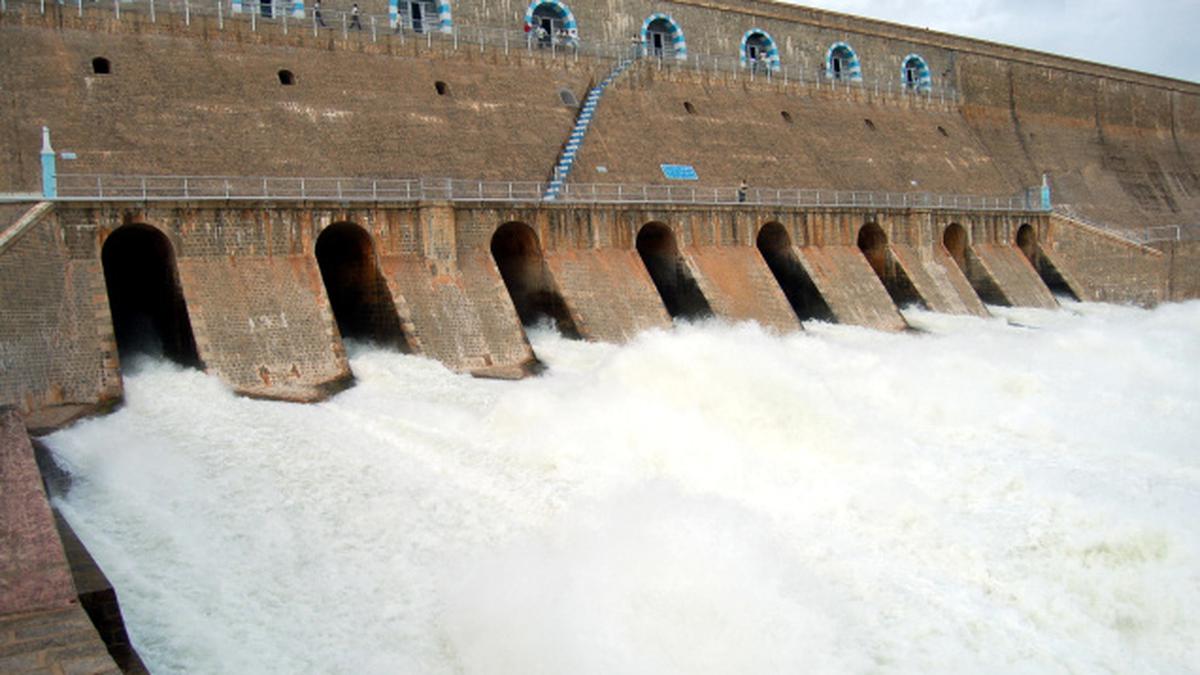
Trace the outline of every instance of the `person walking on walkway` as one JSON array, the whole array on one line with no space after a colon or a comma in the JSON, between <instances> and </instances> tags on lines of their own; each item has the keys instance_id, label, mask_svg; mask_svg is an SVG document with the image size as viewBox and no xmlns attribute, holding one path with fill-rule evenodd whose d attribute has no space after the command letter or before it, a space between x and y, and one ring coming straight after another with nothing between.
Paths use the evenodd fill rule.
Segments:
<instances>
[{"instance_id":1,"label":"person walking on walkway","mask_svg":"<svg viewBox=\"0 0 1200 675\"><path fill-rule=\"evenodd\" d=\"M748 190L748 186L747 182L744 178L740 184L737 190L737 200L739 203L743 203L746 201Z\"/></svg>"},{"instance_id":2,"label":"person walking on walkway","mask_svg":"<svg viewBox=\"0 0 1200 675\"><path fill-rule=\"evenodd\" d=\"M363 30L360 18L360 10L358 4L354 3L351 10L351 15L350 28L361 31Z\"/></svg>"},{"instance_id":3,"label":"person walking on walkway","mask_svg":"<svg viewBox=\"0 0 1200 675\"><path fill-rule=\"evenodd\" d=\"M313 15L315 24L323 28L327 27L323 19L321 8L320 1L316 0L313 6Z\"/></svg>"}]
</instances>

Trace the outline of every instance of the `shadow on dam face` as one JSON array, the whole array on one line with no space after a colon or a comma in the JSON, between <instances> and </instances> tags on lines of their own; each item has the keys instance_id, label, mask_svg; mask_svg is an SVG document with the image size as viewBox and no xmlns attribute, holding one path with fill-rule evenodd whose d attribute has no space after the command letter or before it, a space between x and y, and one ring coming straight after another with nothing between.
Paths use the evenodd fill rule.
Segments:
<instances>
[{"instance_id":1,"label":"shadow on dam face","mask_svg":"<svg viewBox=\"0 0 1200 675\"><path fill-rule=\"evenodd\" d=\"M490 244L490 250L522 324L528 326L534 325L544 317L553 321L561 334L568 337L578 339L580 335L563 298L559 292L544 258L535 232L530 226L520 222L509 222L500 226L493 235Z\"/></svg>"},{"instance_id":2,"label":"shadow on dam face","mask_svg":"<svg viewBox=\"0 0 1200 675\"><path fill-rule=\"evenodd\" d=\"M137 354L167 358L185 366L197 367L201 365L176 267L172 246L165 235L149 225L134 224L120 227L107 238L102 249L101 257L118 353L123 363Z\"/></svg>"},{"instance_id":3,"label":"shadow on dam face","mask_svg":"<svg viewBox=\"0 0 1200 675\"><path fill-rule=\"evenodd\" d=\"M834 321L834 315L804 267L794 249L789 235L781 224L773 222L764 225L760 230L756 240L756 246L782 290L797 317L802 320L815 320Z\"/></svg>"},{"instance_id":4,"label":"shadow on dam face","mask_svg":"<svg viewBox=\"0 0 1200 675\"><path fill-rule=\"evenodd\" d=\"M857 239L857 245L897 307L912 305L924 306L924 302L902 266L890 252L887 236L879 224L868 222L861 227Z\"/></svg>"},{"instance_id":5,"label":"shadow on dam face","mask_svg":"<svg viewBox=\"0 0 1200 675\"><path fill-rule=\"evenodd\" d=\"M660 295L671 318L699 319L710 317L713 313L678 249L673 232L665 225L657 222L644 225L638 232L636 243L637 250Z\"/></svg>"},{"instance_id":6,"label":"shadow on dam face","mask_svg":"<svg viewBox=\"0 0 1200 675\"><path fill-rule=\"evenodd\" d=\"M379 268L371 236L357 224L343 222L330 225L322 231L316 242L315 255L338 328L343 338L366 340L382 346L406 352L408 345L394 301L385 279Z\"/></svg>"},{"instance_id":7,"label":"shadow on dam face","mask_svg":"<svg viewBox=\"0 0 1200 675\"><path fill-rule=\"evenodd\" d=\"M1054 264L1050 257L1042 254L1034 227L1027 223L1019 227L1016 234L1015 243L1053 294L1065 296L1077 301L1079 297L1070 286Z\"/></svg>"}]
</instances>

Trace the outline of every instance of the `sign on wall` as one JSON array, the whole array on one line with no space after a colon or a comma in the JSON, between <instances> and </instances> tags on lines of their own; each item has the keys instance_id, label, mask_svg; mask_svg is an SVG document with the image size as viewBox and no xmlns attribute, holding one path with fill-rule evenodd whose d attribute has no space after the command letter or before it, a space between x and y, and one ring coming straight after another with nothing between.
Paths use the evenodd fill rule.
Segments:
<instances>
[{"instance_id":1,"label":"sign on wall","mask_svg":"<svg viewBox=\"0 0 1200 675\"><path fill-rule=\"evenodd\" d=\"M693 166L689 165L665 164L661 164L660 167L665 177L670 180L698 180L698 175Z\"/></svg>"}]
</instances>

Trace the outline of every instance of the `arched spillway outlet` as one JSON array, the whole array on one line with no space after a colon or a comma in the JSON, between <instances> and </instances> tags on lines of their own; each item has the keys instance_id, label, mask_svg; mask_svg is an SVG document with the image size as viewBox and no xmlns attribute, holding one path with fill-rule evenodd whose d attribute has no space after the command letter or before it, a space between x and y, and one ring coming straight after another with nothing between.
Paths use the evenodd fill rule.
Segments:
<instances>
[{"instance_id":1,"label":"arched spillway outlet","mask_svg":"<svg viewBox=\"0 0 1200 675\"><path fill-rule=\"evenodd\" d=\"M959 223L950 223L944 230L942 236L942 245L963 274L980 299L985 303L1002 306L1009 306L1010 304L995 282L975 258L970 249L967 231Z\"/></svg>"},{"instance_id":2,"label":"arched spillway outlet","mask_svg":"<svg viewBox=\"0 0 1200 675\"><path fill-rule=\"evenodd\" d=\"M408 343L391 292L379 267L371 237L363 228L353 223L343 222L330 225L321 232L315 245L315 254L336 323L343 338L363 340L402 351L408 351Z\"/></svg>"},{"instance_id":3,"label":"arched spillway outlet","mask_svg":"<svg viewBox=\"0 0 1200 675\"><path fill-rule=\"evenodd\" d=\"M798 318L802 320L815 320L834 321L834 315L800 260L792 244L790 236L781 224L772 222L765 225L761 228L756 240L757 247Z\"/></svg>"},{"instance_id":4,"label":"arched spillway outlet","mask_svg":"<svg viewBox=\"0 0 1200 675\"><path fill-rule=\"evenodd\" d=\"M148 225L135 224L120 227L107 238L102 249L101 257L114 332L120 358L123 364L136 354L167 358L183 365L197 367L201 365L178 274L173 249L169 240L162 232Z\"/></svg>"},{"instance_id":5,"label":"arched spillway outlet","mask_svg":"<svg viewBox=\"0 0 1200 675\"><path fill-rule=\"evenodd\" d=\"M671 318L700 319L712 316L712 310L688 268L687 264L679 250L672 230L664 224L655 222L644 225L638 232L636 243L637 250Z\"/></svg>"},{"instance_id":6,"label":"arched spillway outlet","mask_svg":"<svg viewBox=\"0 0 1200 675\"><path fill-rule=\"evenodd\" d=\"M1019 226L1015 239L1015 243L1053 294L1066 296L1079 301L1078 296L1066 281L1049 256L1043 255L1038 241L1036 229L1031 225L1026 223Z\"/></svg>"},{"instance_id":7,"label":"arched spillway outlet","mask_svg":"<svg viewBox=\"0 0 1200 675\"><path fill-rule=\"evenodd\" d=\"M967 239L965 229L960 225L956 223L950 223L943 232L942 241L943 246L965 276L968 273L966 255Z\"/></svg>"},{"instance_id":8,"label":"arched spillway outlet","mask_svg":"<svg viewBox=\"0 0 1200 675\"><path fill-rule=\"evenodd\" d=\"M560 333L567 337L580 338L577 327L545 261L537 236L533 229L525 223L510 222L502 225L493 234L490 246L491 252L522 324L532 326L545 319L553 321Z\"/></svg>"},{"instance_id":9,"label":"arched spillway outlet","mask_svg":"<svg viewBox=\"0 0 1200 675\"><path fill-rule=\"evenodd\" d=\"M878 224L869 221L860 228L857 239L857 245L876 275L880 280L894 303L899 307L911 305L926 306L903 267L890 254L887 235Z\"/></svg>"}]
</instances>

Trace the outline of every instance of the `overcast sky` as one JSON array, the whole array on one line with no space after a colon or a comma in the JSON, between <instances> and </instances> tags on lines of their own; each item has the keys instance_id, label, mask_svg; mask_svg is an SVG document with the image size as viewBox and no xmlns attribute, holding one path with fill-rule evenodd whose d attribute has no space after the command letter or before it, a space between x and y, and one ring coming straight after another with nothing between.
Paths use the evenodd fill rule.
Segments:
<instances>
[{"instance_id":1,"label":"overcast sky","mask_svg":"<svg viewBox=\"0 0 1200 675\"><path fill-rule=\"evenodd\" d=\"M1121 0L803 0L794 3L995 41L1188 80L1200 83L1200 0L1162 0L1152 3Z\"/></svg>"}]
</instances>

